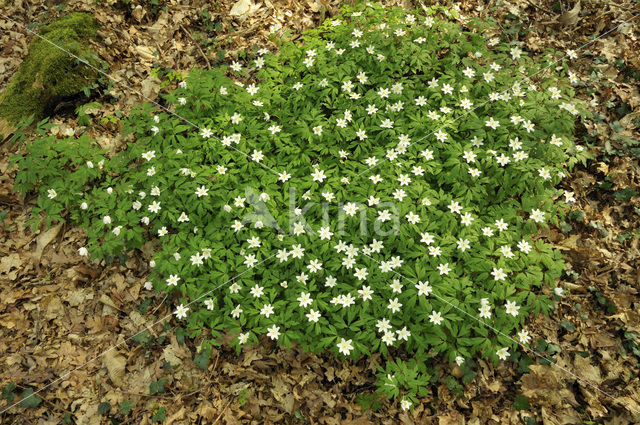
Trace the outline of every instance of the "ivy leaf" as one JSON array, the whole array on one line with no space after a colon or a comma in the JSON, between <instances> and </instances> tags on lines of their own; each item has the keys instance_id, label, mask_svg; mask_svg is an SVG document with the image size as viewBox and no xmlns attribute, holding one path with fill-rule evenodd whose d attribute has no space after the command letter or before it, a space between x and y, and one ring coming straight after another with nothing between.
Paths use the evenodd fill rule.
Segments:
<instances>
[{"instance_id":1,"label":"ivy leaf","mask_svg":"<svg viewBox=\"0 0 640 425\"><path fill-rule=\"evenodd\" d=\"M196 354L194 357L194 361L198 367L202 370L206 370L209 361L210 355L208 351L206 350L202 350L201 352Z\"/></svg>"},{"instance_id":2,"label":"ivy leaf","mask_svg":"<svg viewBox=\"0 0 640 425\"><path fill-rule=\"evenodd\" d=\"M100 415L104 415L108 414L111 409L111 406L109 402L108 401L106 402L101 402L99 405L97 410Z\"/></svg>"},{"instance_id":3,"label":"ivy leaf","mask_svg":"<svg viewBox=\"0 0 640 425\"><path fill-rule=\"evenodd\" d=\"M0 398L6 400L10 403L14 400L16 395L13 391L15 388L15 382L11 382L5 386L2 390L2 394Z\"/></svg>"},{"instance_id":4,"label":"ivy leaf","mask_svg":"<svg viewBox=\"0 0 640 425\"><path fill-rule=\"evenodd\" d=\"M42 399L38 397L34 394L34 389L29 388L24 390L21 396L20 406L25 407L29 407L35 409L42 401Z\"/></svg>"},{"instance_id":5,"label":"ivy leaf","mask_svg":"<svg viewBox=\"0 0 640 425\"><path fill-rule=\"evenodd\" d=\"M120 413L125 416L128 415L136 403L132 401L122 401L120 404Z\"/></svg>"},{"instance_id":6,"label":"ivy leaf","mask_svg":"<svg viewBox=\"0 0 640 425\"><path fill-rule=\"evenodd\" d=\"M576 329L574 324L566 320L562 320L560 323L560 327L561 326L567 330L567 331L572 333L575 332Z\"/></svg>"},{"instance_id":7,"label":"ivy leaf","mask_svg":"<svg viewBox=\"0 0 640 425\"><path fill-rule=\"evenodd\" d=\"M514 403L514 408L517 410L527 410L531 408L530 404L527 397L522 395L516 395L516 397Z\"/></svg>"},{"instance_id":8,"label":"ivy leaf","mask_svg":"<svg viewBox=\"0 0 640 425\"><path fill-rule=\"evenodd\" d=\"M166 378L163 378L151 383L149 389L151 395L155 394L162 393L166 392L164 386L167 381L167 379Z\"/></svg>"},{"instance_id":9,"label":"ivy leaf","mask_svg":"<svg viewBox=\"0 0 640 425\"><path fill-rule=\"evenodd\" d=\"M152 418L153 422L157 422L158 423L163 422L166 418L166 409L165 407L161 407L153 414Z\"/></svg>"}]
</instances>

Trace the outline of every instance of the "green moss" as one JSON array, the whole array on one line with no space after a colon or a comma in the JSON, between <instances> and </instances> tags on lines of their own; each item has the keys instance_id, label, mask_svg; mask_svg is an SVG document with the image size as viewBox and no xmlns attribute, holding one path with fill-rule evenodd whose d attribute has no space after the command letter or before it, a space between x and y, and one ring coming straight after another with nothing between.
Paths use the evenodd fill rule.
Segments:
<instances>
[{"instance_id":1,"label":"green moss","mask_svg":"<svg viewBox=\"0 0 640 425\"><path fill-rule=\"evenodd\" d=\"M38 119L42 118L47 107L56 99L74 95L82 91L82 88L95 82L98 77L97 71L85 65L67 53L70 52L96 66L98 61L86 45L87 38L96 37L97 25L92 16L82 13L72 13L40 29L39 34L67 52L55 47L47 41L35 36L27 56L5 91L0 96L0 117L5 118L9 121L17 122L24 116L35 114Z\"/></svg>"}]
</instances>

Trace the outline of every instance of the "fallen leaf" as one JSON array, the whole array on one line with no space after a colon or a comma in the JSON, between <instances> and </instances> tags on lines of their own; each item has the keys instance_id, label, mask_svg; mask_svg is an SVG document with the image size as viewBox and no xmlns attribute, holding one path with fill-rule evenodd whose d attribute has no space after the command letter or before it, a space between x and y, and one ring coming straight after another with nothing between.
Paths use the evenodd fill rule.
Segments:
<instances>
[{"instance_id":1,"label":"fallen leaf","mask_svg":"<svg viewBox=\"0 0 640 425\"><path fill-rule=\"evenodd\" d=\"M38 263L41 260L42 254L47 245L57 236L61 228L63 223L58 223L58 224L50 228L44 232L39 235L36 241L37 242L35 253L34 251L33 256Z\"/></svg>"},{"instance_id":2,"label":"fallen leaf","mask_svg":"<svg viewBox=\"0 0 640 425\"><path fill-rule=\"evenodd\" d=\"M115 349L107 351L103 357L103 363L107 369L110 378L112 382L118 386L124 386L125 382L124 379L125 375L126 359L122 356L117 353Z\"/></svg>"},{"instance_id":3,"label":"fallen leaf","mask_svg":"<svg viewBox=\"0 0 640 425\"><path fill-rule=\"evenodd\" d=\"M578 22L579 18L579 14L581 10L581 4L580 0L579 0L572 9L566 12L559 17L559 21L562 25L567 26L573 26Z\"/></svg>"}]
</instances>

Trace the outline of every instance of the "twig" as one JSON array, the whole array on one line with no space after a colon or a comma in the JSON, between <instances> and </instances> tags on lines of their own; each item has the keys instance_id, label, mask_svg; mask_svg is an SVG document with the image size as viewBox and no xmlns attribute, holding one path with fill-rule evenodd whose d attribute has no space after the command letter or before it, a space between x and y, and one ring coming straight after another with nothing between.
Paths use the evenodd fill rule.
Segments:
<instances>
[{"instance_id":1,"label":"twig","mask_svg":"<svg viewBox=\"0 0 640 425\"><path fill-rule=\"evenodd\" d=\"M212 424L213 425L215 425L226 411L229 405L231 404L232 400L229 400L229 401L221 412L216 419Z\"/></svg>"},{"instance_id":2,"label":"twig","mask_svg":"<svg viewBox=\"0 0 640 425\"><path fill-rule=\"evenodd\" d=\"M528 4L534 7L535 8L547 13L547 14L554 15L556 15L551 11L541 6L535 4L530 0L526 0Z\"/></svg>"},{"instance_id":3,"label":"twig","mask_svg":"<svg viewBox=\"0 0 640 425\"><path fill-rule=\"evenodd\" d=\"M199 52L206 62L207 65L207 69L211 69L210 61L209 60L198 44L191 35L189 31L181 24L180 23L180 27L185 34L189 37L196 47Z\"/></svg>"},{"instance_id":4,"label":"twig","mask_svg":"<svg viewBox=\"0 0 640 425\"><path fill-rule=\"evenodd\" d=\"M165 295L163 299L150 314L151 315L155 314L155 313L163 304L166 299L167 299L168 295Z\"/></svg>"}]
</instances>

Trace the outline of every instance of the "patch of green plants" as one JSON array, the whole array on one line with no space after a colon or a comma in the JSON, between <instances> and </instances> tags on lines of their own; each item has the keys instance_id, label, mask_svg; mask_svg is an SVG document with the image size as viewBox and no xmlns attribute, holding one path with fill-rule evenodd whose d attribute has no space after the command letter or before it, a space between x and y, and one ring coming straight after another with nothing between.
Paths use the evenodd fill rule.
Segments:
<instances>
[{"instance_id":1,"label":"patch of green plants","mask_svg":"<svg viewBox=\"0 0 640 425\"><path fill-rule=\"evenodd\" d=\"M169 293L176 319L185 323L182 337L198 338L205 353L225 334L234 335L231 344L238 351L262 338L284 346L296 343L311 353L327 352L353 360L379 352L386 361L378 376L378 394L399 399L402 409L410 409L424 395L433 376L426 368L436 356L463 366L474 359L509 360L520 344L529 345L533 337L525 327L527 317L548 312L554 304L542 287L554 287L564 267L560 252L535 235L540 227L560 223L575 194L556 187L577 162L585 163L588 153L573 142L574 121L585 116L563 71L549 65L563 55L552 52L533 60L517 41L502 41L493 22L468 20L462 26L455 13L439 6L413 12L369 3L343 8L342 13L306 34L301 44L277 38L278 52L258 51L258 56L213 70L195 69L163 97L173 114L144 103L121 121L126 148L110 158L84 138L55 140L46 135L47 122L38 124L37 138L12 160L19 168L16 189L39 197L33 224L43 216L49 221L67 220L88 229L87 244L79 249L80 255L114 259L156 238L159 242L147 288ZM444 377L456 393L460 382ZM138 343L152 344L147 334ZM13 139L25 140L21 129ZM471 368L463 379L473 379Z\"/></svg>"}]
</instances>

